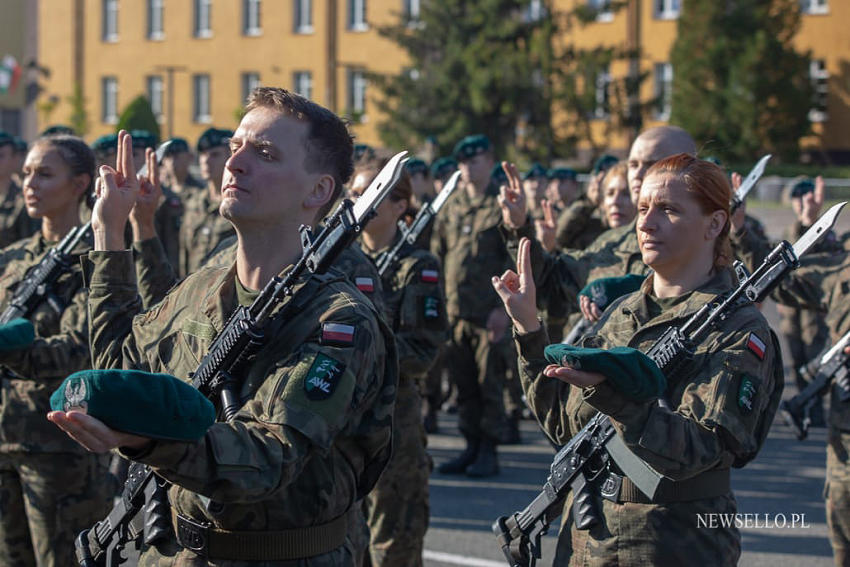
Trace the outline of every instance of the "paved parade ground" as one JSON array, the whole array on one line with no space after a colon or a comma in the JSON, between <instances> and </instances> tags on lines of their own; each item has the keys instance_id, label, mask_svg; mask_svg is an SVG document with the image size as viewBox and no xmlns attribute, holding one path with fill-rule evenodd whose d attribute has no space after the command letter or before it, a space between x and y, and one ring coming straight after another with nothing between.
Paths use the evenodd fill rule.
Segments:
<instances>
[{"instance_id":1,"label":"paved parade ground","mask_svg":"<svg viewBox=\"0 0 850 567\"><path fill-rule=\"evenodd\" d=\"M800 443L780 420L775 422L768 439L758 457L743 469L733 469L732 483L739 507L740 520L752 526L743 528L743 553L740 565L747 567L828 567L833 564L828 540L822 491L825 474L826 429L813 429L808 439ZM431 477L431 522L425 543L425 564L430 567L461 565L485 567L507 566L490 528L496 517L522 509L538 494L546 477L554 452L535 422L524 420L521 424L523 444L499 447L501 474L491 479L477 480L433 473ZM440 413L439 434L429 436L429 449L436 466L456 455L464 444L457 431L455 416ZM790 211L755 207L749 212L764 222L771 238L777 238L791 220ZM552 565L557 524L544 540L544 556L539 565ZM775 306L769 301L762 309L773 326L778 322ZM850 229L850 212L845 212L845 217L839 220L838 233ZM786 385L784 397L792 397L796 391L793 385Z\"/></svg>"}]
</instances>

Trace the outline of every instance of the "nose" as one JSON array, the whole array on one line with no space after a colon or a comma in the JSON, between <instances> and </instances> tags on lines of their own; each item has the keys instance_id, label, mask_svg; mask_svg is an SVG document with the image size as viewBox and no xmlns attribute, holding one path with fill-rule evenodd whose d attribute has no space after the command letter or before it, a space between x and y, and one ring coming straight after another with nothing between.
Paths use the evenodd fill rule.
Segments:
<instances>
[{"instance_id":1,"label":"nose","mask_svg":"<svg viewBox=\"0 0 850 567\"><path fill-rule=\"evenodd\" d=\"M644 214L638 213L637 218L636 227L639 232L652 233L656 228L654 208L650 207Z\"/></svg>"},{"instance_id":2,"label":"nose","mask_svg":"<svg viewBox=\"0 0 850 567\"><path fill-rule=\"evenodd\" d=\"M245 172L246 162L245 157L247 144L243 144L242 146L231 153L225 163L225 167L228 171L235 172Z\"/></svg>"}]
</instances>

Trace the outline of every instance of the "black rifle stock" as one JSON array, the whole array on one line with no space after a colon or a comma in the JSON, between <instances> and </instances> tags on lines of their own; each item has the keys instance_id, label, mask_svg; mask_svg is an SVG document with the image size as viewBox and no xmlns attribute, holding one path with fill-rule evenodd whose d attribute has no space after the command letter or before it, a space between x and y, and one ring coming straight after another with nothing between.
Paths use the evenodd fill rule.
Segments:
<instances>
[{"instance_id":1,"label":"black rifle stock","mask_svg":"<svg viewBox=\"0 0 850 567\"><path fill-rule=\"evenodd\" d=\"M300 228L303 253L297 263L282 277L273 277L249 307L240 306L230 317L191 377L192 385L217 404L220 418L227 422L237 413L241 404L238 396L239 378L264 343L264 328L272 312L284 299L293 295L296 283L304 272L321 273L327 270L342 250L352 242L375 213L377 208L399 179L407 152L401 152L391 159L355 204L345 198L316 237L305 225ZM146 544L153 544L170 532L170 518L166 503L162 499L168 484L146 465L132 462L120 500L105 519L79 534L75 542L77 559L81 567L112 567L127 563L133 550L127 547L131 543L138 549L138 540L142 535ZM147 508L153 513L143 515L143 522L139 523L137 516ZM284 312L277 316L285 319L289 313L284 306Z\"/></svg>"},{"instance_id":2,"label":"black rifle stock","mask_svg":"<svg viewBox=\"0 0 850 567\"><path fill-rule=\"evenodd\" d=\"M551 521L561 513L563 502L570 490L574 491L576 501L582 500L573 506L574 523L586 530L598 521L598 512L586 496L585 485L600 476L613 462L648 498L652 499L663 477L628 449L615 431L608 416L598 412L555 456L542 491L524 510L497 519L492 528L509 564L514 567L533 567L541 556L541 537L547 533ZM821 238L833 224L844 203L840 203L829 210L793 247L784 241L777 245L754 272L748 275L739 261L735 267L741 281L734 290L703 306L680 327L669 327L646 353L669 379L682 371L690 362L695 348L717 324L725 320L740 306L763 300L787 273L799 266L798 258Z\"/></svg>"}]
</instances>

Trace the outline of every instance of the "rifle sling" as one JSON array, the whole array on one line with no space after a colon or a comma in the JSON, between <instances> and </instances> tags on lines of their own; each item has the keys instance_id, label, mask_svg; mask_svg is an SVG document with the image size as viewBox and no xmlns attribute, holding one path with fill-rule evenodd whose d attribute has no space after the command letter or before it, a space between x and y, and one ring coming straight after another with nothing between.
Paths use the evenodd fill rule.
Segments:
<instances>
[{"instance_id":1,"label":"rifle sling","mask_svg":"<svg viewBox=\"0 0 850 567\"><path fill-rule=\"evenodd\" d=\"M346 513L325 524L295 529L275 531L233 531L216 528L176 513L172 514L178 544L204 557L217 560L267 561L297 560L330 552L344 544L348 526Z\"/></svg>"},{"instance_id":2,"label":"rifle sling","mask_svg":"<svg viewBox=\"0 0 850 567\"><path fill-rule=\"evenodd\" d=\"M659 504L690 501L721 496L729 493L731 489L729 469L716 469L707 471L696 476L682 481L672 481L666 478L662 480L655 498L651 500L640 491L628 477L623 476L618 498L618 502L630 502L646 504ZM609 475L619 475L612 471Z\"/></svg>"}]
</instances>

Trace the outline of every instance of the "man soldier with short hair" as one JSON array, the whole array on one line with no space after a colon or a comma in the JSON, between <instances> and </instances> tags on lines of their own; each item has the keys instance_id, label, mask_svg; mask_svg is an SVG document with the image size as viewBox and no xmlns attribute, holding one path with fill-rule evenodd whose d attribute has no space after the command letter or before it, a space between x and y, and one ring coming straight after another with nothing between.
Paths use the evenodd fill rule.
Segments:
<instances>
[{"instance_id":1,"label":"man soldier with short hair","mask_svg":"<svg viewBox=\"0 0 850 567\"><path fill-rule=\"evenodd\" d=\"M177 137L169 140L170 144L165 151L162 160L163 184L173 192L186 198L197 190L205 188L205 184L191 174L190 167L193 157L188 144L184 138Z\"/></svg>"},{"instance_id":2,"label":"man soldier with short hair","mask_svg":"<svg viewBox=\"0 0 850 567\"><path fill-rule=\"evenodd\" d=\"M257 565L308 566L354 565L347 524L348 510L371 490L388 460L397 373L395 346L390 331L366 298L339 273L332 270L323 275L304 275L296 284L295 295L273 310L265 331L267 340L240 381L240 410L230 421L214 423L199 441L161 441L117 431L91 416L76 412L51 412L48 417L88 448L97 452L118 448L125 456L147 465L173 485L168 492L177 532L164 543L143 548L140 565ZM123 227L140 191L125 156L122 171L101 169L102 189L93 217L96 251L89 255L92 349L96 368L121 368L165 372L187 380L236 306L250 304L271 278L289 270L302 254L298 226L315 224L327 211L352 173L352 140L344 123L328 110L283 89L261 87L250 95L246 113L230 143L221 202L221 216L233 223L238 239L235 263L227 267L205 267L182 281L152 310L140 316L131 255L124 249ZM137 230L139 239L153 235L152 222ZM198 553L187 548L203 540ZM296 307L280 316L291 300Z\"/></svg>"}]
</instances>

